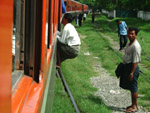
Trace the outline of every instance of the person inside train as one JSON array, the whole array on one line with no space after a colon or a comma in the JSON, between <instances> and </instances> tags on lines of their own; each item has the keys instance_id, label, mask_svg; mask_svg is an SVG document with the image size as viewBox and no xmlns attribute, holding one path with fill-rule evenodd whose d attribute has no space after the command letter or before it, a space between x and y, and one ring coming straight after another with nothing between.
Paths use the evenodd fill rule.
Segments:
<instances>
[{"instance_id":1,"label":"person inside train","mask_svg":"<svg viewBox=\"0 0 150 113\"><path fill-rule=\"evenodd\" d=\"M58 41L57 42L57 67L60 67L61 64L64 60L69 59L76 58L74 57L78 56L80 49L80 47L81 43L80 38L75 28L71 23L73 19L72 15L70 13L66 13L63 18L62 21L63 26L64 24L64 28L61 33L59 33L61 32L57 33L57 37Z\"/></svg>"}]
</instances>

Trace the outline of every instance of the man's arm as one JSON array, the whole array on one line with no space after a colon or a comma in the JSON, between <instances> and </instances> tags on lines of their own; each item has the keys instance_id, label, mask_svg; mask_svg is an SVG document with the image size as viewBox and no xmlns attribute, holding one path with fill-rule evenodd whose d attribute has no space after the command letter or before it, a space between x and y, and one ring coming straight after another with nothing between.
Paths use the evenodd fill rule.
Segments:
<instances>
[{"instance_id":1,"label":"man's arm","mask_svg":"<svg viewBox=\"0 0 150 113\"><path fill-rule=\"evenodd\" d=\"M133 79L133 74L136 69L138 63L133 63L130 75L129 76L129 81L132 81Z\"/></svg>"},{"instance_id":2,"label":"man's arm","mask_svg":"<svg viewBox=\"0 0 150 113\"><path fill-rule=\"evenodd\" d=\"M120 31L119 24L117 24L118 30L118 37L120 37Z\"/></svg>"},{"instance_id":3,"label":"man's arm","mask_svg":"<svg viewBox=\"0 0 150 113\"><path fill-rule=\"evenodd\" d=\"M126 23L125 21L125 26L128 32L128 28Z\"/></svg>"}]
</instances>

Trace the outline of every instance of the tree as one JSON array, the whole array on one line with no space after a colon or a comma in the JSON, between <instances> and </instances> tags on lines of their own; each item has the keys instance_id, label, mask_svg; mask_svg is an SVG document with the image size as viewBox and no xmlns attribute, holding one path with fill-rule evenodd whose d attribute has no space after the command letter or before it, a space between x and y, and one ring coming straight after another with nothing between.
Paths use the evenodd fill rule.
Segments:
<instances>
[{"instance_id":1,"label":"tree","mask_svg":"<svg viewBox=\"0 0 150 113\"><path fill-rule=\"evenodd\" d=\"M99 6L100 7L103 9L110 11L114 10L116 7L116 0L96 0L96 2Z\"/></svg>"},{"instance_id":2,"label":"tree","mask_svg":"<svg viewBox=\"0 0 150 113\"><path fill-rule=\"evenodd\" d=\"M85 4L89 5L90 8L95 9L99 9L101 8L106 10L111 11L115 9L118 10L123 10L121 9L126 10L133 10L137 11L141 10L146 11L150 11L150 0L75 0Z\"/></svg>"}]
</instances>

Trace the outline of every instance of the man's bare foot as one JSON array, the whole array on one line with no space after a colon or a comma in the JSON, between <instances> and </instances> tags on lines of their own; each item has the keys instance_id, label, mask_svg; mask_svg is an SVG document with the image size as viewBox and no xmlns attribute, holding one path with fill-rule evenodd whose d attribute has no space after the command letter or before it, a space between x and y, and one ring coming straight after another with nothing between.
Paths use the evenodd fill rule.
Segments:
<instances>
[{"instance_id":1,"label":"man's bare foot","mask_svg":"<svg viewBox=\"0 0 150 113\"><path fill-rule=\"evenodd\" d=\"M127 105L126 110L133 107L134 108L131 104L130 106L128 106ZM138 106L135 107L138 109Z\"/></svg>"},{"instance_id":2,"label":"man's bare foot","mask_svg":"<svg viewBox=\"0 0 150 113\"><path fill-rule=\"evenodd\" d=\"M56 69L60 69L60 65L56 65Z\"/></svg>"},{"instance_id":3,"label":"man's bare foot","mask_svg":"<svg viewBox=\"0 0 150 113\"><path fill-rule=\"evenodd\" d=\"M129 106L128 107L127 105L126 110L130 108L131 107L133 106L131 105Z\"/></svg>"},{"instance_id":4,"label":"man's bare foot","mask_svg":"<svg viewBox=\"0 0 150 113\"><path fill-rule=\"evenodd\" d=\"M129 113L138 111L138 108L136 108L138 107L128 106L126 110L123 112Z\"/></svg>"}]
</instances>

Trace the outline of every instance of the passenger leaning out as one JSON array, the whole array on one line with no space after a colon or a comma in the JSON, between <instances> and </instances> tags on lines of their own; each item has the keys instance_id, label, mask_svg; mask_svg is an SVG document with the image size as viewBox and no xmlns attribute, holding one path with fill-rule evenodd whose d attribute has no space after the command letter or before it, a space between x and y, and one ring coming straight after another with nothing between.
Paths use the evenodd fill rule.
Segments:
<instances>
[{"instance_id":1,"label":"passenger leaning out","mask_svg":"<svg viewBox=\"0 0 150 113\"><path fill-rule=\"evenodd\" d=\"M81 44L79 36L75 28L71 23L73 19L72 15L68 13L66 13L63 18L62 21L63 26L64 24L64 30L63 28L62 32L57 34L58 41L57 42L57 54L58 52L57 57L58 61L57 62L57 67L60 67L61 64L64 60L69 59L76 58L74 57L78 56L80 50L80 46Z\"/></svg>"}]
</instances>

